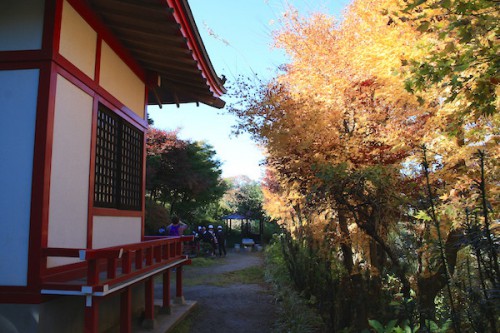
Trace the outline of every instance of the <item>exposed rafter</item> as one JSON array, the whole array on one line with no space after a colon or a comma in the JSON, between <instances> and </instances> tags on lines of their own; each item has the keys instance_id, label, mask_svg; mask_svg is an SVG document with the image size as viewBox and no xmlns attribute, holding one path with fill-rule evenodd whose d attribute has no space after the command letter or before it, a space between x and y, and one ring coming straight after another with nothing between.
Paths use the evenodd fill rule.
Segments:
<instances>
[{"instance_id":1,"label":"exposed rafter","mask_svg":"<svg viewBox=\"0 0 500 333\"><path fill-rule=\"evenodd\" d=\"M190 8L186 0L86 0L98 14L103 23L113 32L122 44L146 71L161 76L161 85L150 90L149 104L166 103L176 104L194 102L201 102L221 109L226 103L219 97L226 92L221 79L216 75L200 36Z\"/></svg>"}]
</instances>

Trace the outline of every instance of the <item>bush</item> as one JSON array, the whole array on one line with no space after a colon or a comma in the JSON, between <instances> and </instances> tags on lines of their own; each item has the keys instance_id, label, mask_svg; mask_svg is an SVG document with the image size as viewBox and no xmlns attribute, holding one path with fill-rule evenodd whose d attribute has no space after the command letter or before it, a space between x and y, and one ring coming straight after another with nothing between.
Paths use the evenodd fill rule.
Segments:
<instances>
[{"instance_id":1,"label":"bush","mask_svg":"<svg viewBox=\"0 0 500 333\"><path fill-rule=\"evenodd\" d=\"M265 221L263 224L263 237L262 242L263 244L267 244L273 240L273 236L281 232L281 228L276 222L272 221Z\"/></svg>"},{"instance_id":2,"label":"bush","mask_svg":"<svg viewBox=\"0 0 500 333\"><path fill-rule=\"evenodd\" d=\"M298 292L293 289L293 284L290 278L279 240L275 237L273 241L266 247L265 254L265 278L273 287L279 310L279 317L273 328L273 332L308 333L317 333L326 331L321 318L305 299L301 297Z\"/></svg>"},{"instance_id":3,"label":"bush","mask_svg":"<svg viewBox=\"0 0 500 333\"><path fill-rule=\"evenodd\" d=\"M145 235L157 235L158 231L161 226L166 226L170 224L170 216L168 211L163 205L159 204L152 200L146 199L145 224Z\"/></svg>"}]
</instances>

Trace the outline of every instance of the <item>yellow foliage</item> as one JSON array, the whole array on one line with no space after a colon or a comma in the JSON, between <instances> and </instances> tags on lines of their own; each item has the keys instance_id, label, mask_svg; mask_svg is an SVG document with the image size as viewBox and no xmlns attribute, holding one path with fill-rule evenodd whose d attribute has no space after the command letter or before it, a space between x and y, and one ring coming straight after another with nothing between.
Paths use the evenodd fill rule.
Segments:
<instances>
[{"instance_id":1,"label":"yellow foliage","mask_svg":"<svg viewBox=\"0 0 500 333\"><path fill-rule=\"evenodd\" d=\"M420 21L398 15L407 3L402 0L353 0L341 22L323 12L304 17L292 8L282 17L280 30L275 32L275 46L284 49L292 61L284 66L284 71L267 85L262 100L248 102L250 106L244 115L248 121L247 128L264 141L268 154L267 163L273 174L272 179L279 186L264 189L265 202L264 207L270 216L285 223L288 229L293 230L299 226L306 210L309 223L317 223L319 228L335 221L336 202L318 190L322 184L314 167L346 165L349 171L378 166L406 168L405 173L411 176L422 176L422 145L426 145L430 162L430 182L439 192L435 201L442 234L445 235L464 220L463 208L478 202L477 182L480 178L477 154L478 149L487 152L486 174L489 202L497 212L500 191L498 185L499 129L500 117L497 113L488 118L477 119L472 115L456 116L468 106L466 100L460 99L446 104L447 88L429 87L417 96L407 91L404 84L410 60L426 59L431 49L437 47L454 53L462 47L453 43L453 35L440 38L436 34L424 33ZM367 258L367 235L354 224L350 215L348 232L355 256ZM436 228L427 231L430 220L414 228L413 232L428 236L427 240L436 238ZM346 240L335 225L328 233L336 245ZM374 190L375 185L365 181L365 191ZM378 225L380 235L386 236L387 227ZM425 187L419 182L417 191L425 196ZM442 14L438 9L429 11L428 15L434 16ZM463 75L472 75L475 69L468 69ZM407 189L401 180L401 194ZM409 191L403 194L409 197L416 194ZM494 36L486 35L484 40L491 40ZM401 221L380 221L394 224Z\"/></svg>"}]
</instances>

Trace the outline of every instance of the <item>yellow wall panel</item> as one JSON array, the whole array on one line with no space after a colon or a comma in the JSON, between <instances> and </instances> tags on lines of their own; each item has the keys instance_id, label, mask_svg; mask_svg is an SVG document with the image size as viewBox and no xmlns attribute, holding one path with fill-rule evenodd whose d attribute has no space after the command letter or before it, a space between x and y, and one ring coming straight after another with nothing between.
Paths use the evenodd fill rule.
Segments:
<instances>
[{"instance_id":1,"label":"yellow wall panel","mask_svg":"<svg viewBox=\"0 0 500 333\"><path fill-rule=\"evenodd\" d=\"M51 168L51 178L48 235L48 246L66 248L85 248L87 239L87 228L89 184L93 98L62 76L58 75L57 80L57 89L55 101L53 144ZM49 258L49 267L76 261L73 259Z\"/></svg>"},{"instance_id":2,"label":"yellow wall panel","mask_svg":"<svg viewBox=\"0 0 500 333\"><path fill-rule=\"evenodd\" d=\"M93 241L92 248L101 248L141 242L141 235L142 221L140 217L125 217L103 216L94 216L93 225Z\"/></svg>"},{"instance_id":3,"label":"yellow wall panel","mask_svg":"<svg viewBox=\"0 0 500 333\"><path fill-rule=\"evenodd\" d=\"M59 53L67 59L88 76L94 80L97 39L97 34L67 1L64 1L63 6L61 29L60 44Z\"/></svg>"},{"instance_id":4,"label":"yellow wall panel","mask_svg":"<svg viewBox=\"0 0 500 333\"><path fill-rule=\"evenodd\" d=\"M145 118L145 104L145 84L120 58L107 44L103 42L101 52L100 77L100 85L126 106L138 115L143 119Z\"/></svg>"}]
</instances>

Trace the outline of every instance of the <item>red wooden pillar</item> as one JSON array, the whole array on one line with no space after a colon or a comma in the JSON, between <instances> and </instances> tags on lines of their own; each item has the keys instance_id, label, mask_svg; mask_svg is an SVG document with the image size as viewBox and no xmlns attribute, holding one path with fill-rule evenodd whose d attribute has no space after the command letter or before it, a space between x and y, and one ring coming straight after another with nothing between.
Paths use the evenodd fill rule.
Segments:
<instances>
[{"instance_id":1,"label":"red wooden pillar","mask_svg":"<svg viewBox=\"0 0 500 333\"><path fill-rule=\"evenodd\" d=\"M91 296L86 296L86 300L84 317L84 333L99 333L99 304L98 299Z\"/></svg>"},{"instance_id":2,"label":"red wooden pillar","mask_svg":"<svg viewBox=\"0 0 500 333\"><path fill-rule=\"evenodd\" d=\"M183 295L182 280L182 265L176 267L176 302L180 304L184 304L185 303Z\"/></svg>"},{"instance_id":3,"label":"red wooden pillar","mask_svg":"<svg viewBox=\"0 0 500 333\"><path fill-rule=\"evenodd\" d=\"M153 277L149 277L145 282L145 317L143 322L142 325L144 328L154 328L154 279Z\"/></svg>"},{"instance_id":4,"label":"red wooden pillar","mask_svg":"<svg viewBox=\"0 0 500 333\"><path fill-rule=\"evenodd\" d=\"M169 314L171 313L170 303L171 295L170 286L170 282L171 276L170 269L167 269L165 273L163 273L163 287L162 308L162 312Z\"/></svg>"},{"instance_id":5,"label":"red wooden pillar","mask_svg":"<svg viewBox=\"0 0 500 333\"><path fill-rule=\"evenodd\" d=\"M132 333L131 321L132 322L131 299L131 291L129 286L120 294L120 333Z\"/></svg>"}]
</instances>

